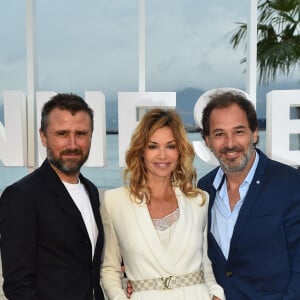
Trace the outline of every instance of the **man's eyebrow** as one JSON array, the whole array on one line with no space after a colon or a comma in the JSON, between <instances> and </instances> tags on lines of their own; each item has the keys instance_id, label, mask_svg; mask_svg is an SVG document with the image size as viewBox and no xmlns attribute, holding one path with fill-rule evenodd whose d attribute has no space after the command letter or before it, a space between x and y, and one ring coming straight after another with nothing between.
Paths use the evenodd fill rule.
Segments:
<instances>
[{"instance_id":1,"label":"man's eyebrow","mask_svg":"<svg viewBox=\"0 0 300 300\"><path fill-rule=\"evenodd\" d=\"M233 128L236 130L237 129L244 129L248 128L248 127L244 125L240 125Z\"/></svg>"},{"instance_id":2,"label":"man's eyebrow","mask_svg":"<svg viewBox=\"0 0 300 300\"><path fill-rule=\"evenodd\" d=\"M233 127L233 130L242 129L244 129L249 128L247 126L243 125L239 125L235 127ZM223 129L223 128L215 128L212 132L226 131Z\"/></svg>"},{"instance_id":3,"label":"man's eyebrow","mask_svg":"<svg viewBox=\"0 0 300 300\"><path fill-rule=\"evenodd\" d=\"M58 129L53 132L58 133L69 133L70 131L71 130L62 129Z\"/></svg>"},{"instance_id":4,"label":"man's eyebrow","mask_svg":"<svg viewBox=\"0 0 300 300\"><path fill-rule=\"evenodd\" d=\"M224 129L220 128L216 128L211 132L215 132L224 131Z\"/></svg>"}]
</instances>

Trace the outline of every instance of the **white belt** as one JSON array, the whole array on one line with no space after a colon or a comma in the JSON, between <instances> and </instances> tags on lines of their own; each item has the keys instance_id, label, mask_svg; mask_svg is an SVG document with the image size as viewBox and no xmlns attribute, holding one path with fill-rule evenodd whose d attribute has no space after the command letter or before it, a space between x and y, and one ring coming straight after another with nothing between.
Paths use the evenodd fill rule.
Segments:
<instances>
[{"instance_id":1,"label":"white belt","mask_svg":"<svg viewBox=\"0 0 300 300\"><path fill-rule=\"evenodd\" d=\"M204 283L204 276L203 271L199 271L201 272L188 273L188 274L163 277L154 279L147 279L143 280L131 281L133 289L133 292L152 290L165 290L182 287L194 285Z\"/></svg>"}]
</instances>

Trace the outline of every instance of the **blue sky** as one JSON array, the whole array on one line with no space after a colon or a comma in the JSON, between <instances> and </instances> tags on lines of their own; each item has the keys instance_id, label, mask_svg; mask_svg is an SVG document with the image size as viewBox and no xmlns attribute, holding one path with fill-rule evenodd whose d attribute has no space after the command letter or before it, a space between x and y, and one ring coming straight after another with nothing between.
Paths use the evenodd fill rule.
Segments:
<instances>
[{"instance_id":1,"label":"blue sky","mask_svg":"<svg viewBox=\"0 0 300 300\"><path fill-rule=\"evenodd\" d=\"M38 90L74 92L81 94L88 90L102 90L107 97L117 99L117 91L138 91L138 0L125 1L121 0L102 1L98 0L36 0L36 36L38 71ZM244 66L240 65L240 60L244 55L242 49L233 50L229 42L232 31L237 27L236 22L247 22L248 0L216 0L212 1L200 0L146 0L146 91L176 91L189 87L207 90L212 88L228 86L241 88L245 86ZM26 61L25 8L26 0L8 0L0 2L0 94L5 89L14 89L26 92ZM288 77L280 77L278 83L294 84L298 79L295 73Z\"/></svg>"}]
</instances>

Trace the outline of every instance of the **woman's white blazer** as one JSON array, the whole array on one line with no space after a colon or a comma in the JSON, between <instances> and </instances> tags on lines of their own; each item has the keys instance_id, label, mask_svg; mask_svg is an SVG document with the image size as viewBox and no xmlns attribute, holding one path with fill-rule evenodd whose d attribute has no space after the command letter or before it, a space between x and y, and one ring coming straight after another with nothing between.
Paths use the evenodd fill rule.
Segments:
<instances>
[{"instance_id":1,"label":"woman's white blazer","mask_svg":"<svg viewBox=\"0 0 300 300\"><path fill-rule=\"evenodd\" d=\"M104 255L101 270L101 281L108 299L112 300L127 299L122 284L121 260L123 260L127 277L131 280L138 280L158 278L191 273L198 271L203 267L206 284L173 289L166 291L148 291L132 293L131 299L160 299L170 299L174 300L179 299L195 300L200 299L210 299L213 294L225 300L223 290L215 281L210 262L207 256L207 219L208 195L207 193L204 205L201 195L194 198L187 198L178 188L174 188L176 195L180 212L179 218L172 235L169 246L167 248L162 245L151 218L145 202L138 204L130 198L128 190L124 187L106 191L101 206L101 214L104 227L105 239Z\"/></svg>"}]
</instances>

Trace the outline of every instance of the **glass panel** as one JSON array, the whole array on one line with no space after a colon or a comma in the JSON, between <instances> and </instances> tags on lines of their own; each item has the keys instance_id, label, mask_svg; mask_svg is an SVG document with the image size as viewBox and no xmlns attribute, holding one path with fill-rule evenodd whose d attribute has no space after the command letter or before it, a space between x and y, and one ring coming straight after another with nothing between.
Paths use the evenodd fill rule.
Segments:
<instances>
[{"instance_id":1,"label":"glass panel","mask_svg":"<svg viewBox=\"0 0 300 300\"><path fill-rule=\"evenodd\" d=\"M290 119L297 120L295 119L300 119L300 107L298 106L291 106L290 109Z\"/></svg>"},{"instance_id":2,"label":"glass panel","mask_svg":"<svg viewBox=\"0 0 300 300\"><path fill-rule=\"evenodd\" d=\"M300 134L290 134L290 151L299 151L300 149Z\"/></svg>"}]
</instances>

